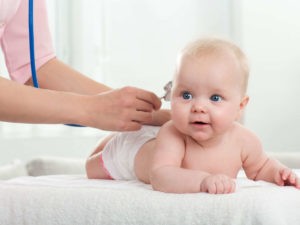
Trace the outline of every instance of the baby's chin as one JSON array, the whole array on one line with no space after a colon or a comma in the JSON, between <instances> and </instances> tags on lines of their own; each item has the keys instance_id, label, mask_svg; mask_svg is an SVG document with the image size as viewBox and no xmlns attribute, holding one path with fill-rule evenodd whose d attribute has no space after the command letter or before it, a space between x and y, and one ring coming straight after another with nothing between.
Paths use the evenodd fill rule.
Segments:
<instances>
[{"instance_id":1,"label":"baby's chin","mask_svg":"<svg viewBox=\"0 0 300 225\"><path fill-rule=\"evenodd\" d=\"M197 132L197 133L188 134L194 141L201 145L202 144L212 141L214 138L214 136L206 133L201 133Z\"/></svg>"}]
</instances>

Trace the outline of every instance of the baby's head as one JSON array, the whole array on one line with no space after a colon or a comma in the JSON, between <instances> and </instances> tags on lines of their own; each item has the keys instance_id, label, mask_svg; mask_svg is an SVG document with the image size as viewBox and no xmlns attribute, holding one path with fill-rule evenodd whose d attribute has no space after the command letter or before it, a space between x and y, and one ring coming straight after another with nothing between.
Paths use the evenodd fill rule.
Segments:
<instances>
[{"instance_id":1,"label":"baby's head","mask_svg":"<svg viewBox=\"0 0 300 225\"><path fill-rule=\"evenodd\" d=\"M235 121L239 120L243 110L249 100L246 94L249 70L246 58L242 51L237 46L230 42L220 39L210 38L208 39L201 39L193 42L183 49L179 57L175 75L172 83L171 98L171 110L172 120L177 129L186 134L190 135L196 140L207 140L216 135L226 132L233 125Z\"/></svg>"},{"instance_id":2,"label":"baby's head","mask_svg":"<svg viewBox=\"0 0 300 225\"><path fill-rule=\"evenodd\" d=\"M175 76L173 80L173 86L175 86L179 76L186 76L182 73L182 69L191 58L198 59L199 62L212 58L217 62L222 62L228 67L233 66L236 68L230 68L236 71L231 75L236 75L235 79L237 79L241 82L239 84L242 95L245 95L247 90L249 73L249 68L246 56L243 52L238 46L231 42L223 39L213 38L203 38L190 43L183 49L179 55L178 60ZM231 61L231 63L228 62Z\"/></svg>"}]
</instances>

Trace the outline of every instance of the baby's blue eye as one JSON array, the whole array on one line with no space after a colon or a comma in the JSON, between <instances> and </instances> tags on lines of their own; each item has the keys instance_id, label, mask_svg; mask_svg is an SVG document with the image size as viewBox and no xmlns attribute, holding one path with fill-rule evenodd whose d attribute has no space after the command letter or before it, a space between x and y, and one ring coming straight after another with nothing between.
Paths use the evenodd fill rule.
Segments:
<instances>
[{"instance_id":1,"label":"baby's blue eye","mask_svg":"<svg viewBox=\"0 0 300 225\"><path fill-rule=\"evenodd\" d=\"M183 99L187 100L192 99L192 94L186 91L182 93L182 95Z\"/></svg>"},{"instance_id":2,"label":"baby's blue eye","mask_svg":"<svg viewBox=\"0 0 300 225\"><path fill-rule=\"evenodd\" d=\"M210 99L213 101L217 102L222 100L222 97L218 95L212 95Z\"/></svg>"}]
</instances>

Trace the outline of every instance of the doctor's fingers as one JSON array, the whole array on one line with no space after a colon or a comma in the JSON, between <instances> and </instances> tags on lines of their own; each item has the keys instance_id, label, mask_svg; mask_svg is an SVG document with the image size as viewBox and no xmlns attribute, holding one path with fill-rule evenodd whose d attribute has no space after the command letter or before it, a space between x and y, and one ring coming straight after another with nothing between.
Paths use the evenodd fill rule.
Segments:
<instances>
[{"instance_id":1,"label":"doctor's fingers","mask_svg":"<svg viewBox=\"0 0 300 225\"><path fill-rule=\"evenodd\" d=\"M154 121L153 115L153 111L148 112L144 111L132 110L131 112L130 110L130 115L126 115L128 116L126 120L125 118L118 124L120 125L122 125L117 128L117 130L124 131L131 131L138 130L140 129L142 125L147 125L145 124L151 125L155 125L153 119Z\"/></svg>"},{"instance_id":2,"label":"doctor's fingers","mask_svg":"<svg viewBox=\"0 0 300 225\"><path fill-rule=\"evenodd\" d=\"M130 108L136 108L136 106L141 102L145 103L144 104L144 105L148 105L147 110L148 112L148 107L155 110L159 109L161 105L161 101L154 93L141 89L133 87L122 87L124 88L117 89L104 93L101 95L105 94L109 96L111 100L115 102L119 107ZM144 109L139 107L140 108L137 109L142 110Z\"/></svg>"},{"instance_id":3,"label":"doctor's fingers","mask_svg":"<svg viewBox=\"0 0 300 225\"><path fill-rule=\"evenodd\" d=\"M138 99L136 99L136 100L132 106L132 108L133 108L137 111L149 112L153 112L154 109L152 104L149 103L145 101Z\"/></svg>"},{"instance_id":4,"label":"doctor's fingers","mask_svg":"<svg viewBox=\"0 0 300 225\"><path fill-rule=\"evenodd\" d=\"M136 95L137 99L142 101L152 106L154 110L158 110L161 106L161 101L158 96L157 97L154 93L140 89L137 88L136 91Z\"/></svg>"},{"instance_id":5,"label":"doctor's fingers","mask_svg":"<svg viewBox=\"0 0 300 225\"><path fill-rule=\"evenodd\" d=\"M151 124L153 119L153 115L152 112L138 111L134 111L136 112L132 112L131 119L131 121L136 122L142 124Z\"/></svg>"},{"instance_id":6,"label":"doctor's fingers","mask_svg":"<svg viewBox=\"0 0 300 225\"><path fill-rule=\"evenodd\" d=\"M120 113L117 115L106 116L107 122L111 121L112 124L109 126L111 127L106 130L125 131L132 131L139 130L142 126L144 124L151 124L153 119L152 118L152 112L146 112L134 110L120 110Z\"/></svg>"}]
</instances>

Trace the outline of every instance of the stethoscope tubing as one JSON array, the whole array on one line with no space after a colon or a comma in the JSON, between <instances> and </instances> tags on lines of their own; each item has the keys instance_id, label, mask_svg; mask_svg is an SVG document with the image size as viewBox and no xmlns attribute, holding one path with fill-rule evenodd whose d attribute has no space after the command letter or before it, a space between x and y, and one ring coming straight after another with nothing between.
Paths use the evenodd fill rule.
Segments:
<instances>
[{"instance_id":1,"label":"stethoscope tubing","mask_svg":"<svg viewBox=\"0 0 300 225\"><path fill-rule=\"evenodd\" d=\"M33 0L29 0L28 21L29 28L28 26L29 34L29 39L30 57L30 61L32 78L33 84L35 88L39 88L39 86L36 73L35 56L34 36L34 17Z\"/></svg>"}]
</instances>

